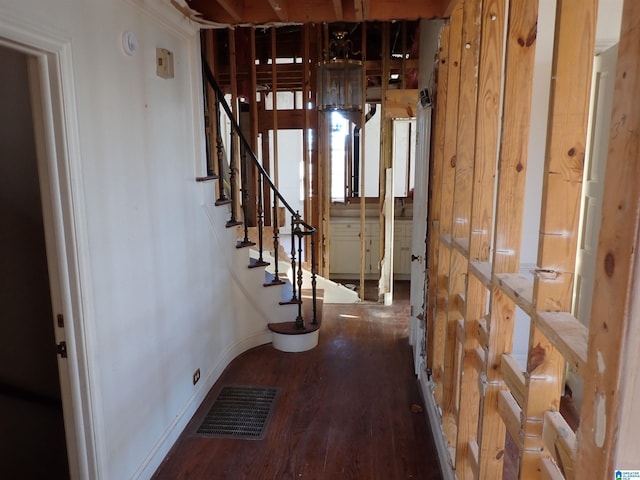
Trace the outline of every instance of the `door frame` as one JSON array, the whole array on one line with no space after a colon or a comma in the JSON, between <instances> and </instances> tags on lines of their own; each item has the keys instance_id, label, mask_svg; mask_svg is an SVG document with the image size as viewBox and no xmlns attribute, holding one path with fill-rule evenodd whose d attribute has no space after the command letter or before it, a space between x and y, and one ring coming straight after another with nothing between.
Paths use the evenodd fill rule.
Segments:
<instances>
[{"instance_id":1,"label":"door frame","mask_svg":"<svg viewBox=\"0 0 640 480\"><path fill-rule=\"evenodd\" d=\"M432 107L430 103L423 106L419 101L417 105L416 128L417 140L416 151L413 209L413 221L411 255L411 292L410 296L411 310L409 339L413 349L414 364L415 374L419 376L426 365L426 350L425 345L426 325L424 320L426 316L426 308L425 301L427 249L426 241L427 231L428 195L431 135Z\"/></svg>"},{"instance_id":2,"label":"door frame","mask_svg":"<svg viewBox=\"0 0 640 480\"><path fill-rule=\"evenodd\" d=\"M56 341L66 340L68 357L58 361L65 431L70 475L72 479L100 478L99 472L105 472L99 461L104 451L95 432L100 431L99 416L94 414L101 407L99 394L91 366L96 364L92 359L93 332L84 321L84 317L90 314L91 296L89 278L85 215L81 178L80 146L77 121L71 47L71 39L57 36L46 27L29 24L3 13L0 17L0 45L27 55L28 70L42 207L53 316L63 314L65 328L58 328L55 318L51 319Z\"/></svg>"}]
</instances>

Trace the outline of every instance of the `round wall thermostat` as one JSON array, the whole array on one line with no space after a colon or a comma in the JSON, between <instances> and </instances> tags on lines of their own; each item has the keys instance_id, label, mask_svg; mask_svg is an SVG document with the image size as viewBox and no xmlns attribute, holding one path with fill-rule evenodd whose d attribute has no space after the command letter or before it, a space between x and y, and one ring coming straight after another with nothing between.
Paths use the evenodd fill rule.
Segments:
<instances>
[{"instance_id":1,"label":"round wall thermostat","mask_svg":"<svg viewBox=\"0 0 640 480\"><path fill-rule=\"evenodd\" d=\"M129 31L125 31L122 36L122 47L124 51L127 55L136 55L138 48L138 41L134 33Z\"/></svg>"}]
</instances>

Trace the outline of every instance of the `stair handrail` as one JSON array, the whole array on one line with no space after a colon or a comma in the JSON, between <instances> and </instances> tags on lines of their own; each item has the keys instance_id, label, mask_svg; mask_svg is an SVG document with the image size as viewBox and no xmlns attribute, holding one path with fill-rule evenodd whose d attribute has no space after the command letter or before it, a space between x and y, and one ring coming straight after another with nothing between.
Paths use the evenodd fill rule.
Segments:
<instances>
[{"instance_id":1,"label":"stair handrail","mask_svg":"<svg viewBox=\"0 0 640 480\"><path fill-rule=\"evenodd\" d=\"M219 97L219 101L226 113L231 123L231 127L235 131L244 147L252 159L254 164L258 169L282 204L292 215L298 214L290 205L279 191L272 180L269 175L260 162L248 141L241 130L234 116L230 107L224 98L224 93L215 78L205 57L202 58L203 69L208 82L215 92ZM318 230L301 219L300 222L307 230L306 234L314 233Z\"/></svg>"},{"instance_id":2,"label":"stair handrail","mask_svg":"<svg viewBox=\"0 0 640 480\"><path fill-rule=\"evenodd\" d=\"M267 171L265 170L242 131L224 97L224 93L214 76L204 54L202 58L203 72L207 81L214 91L217 104L222 106L230 121L232 132L238 135L244 155L248 154L259 173L285 208L290 212L292 220L292 242L295 237L299 238L298 253L298 268L296 272L295 248L292 244L293 285L294 299L298 305L298 313L295 323L295 329L305 329L304 321L302 315L302 301L301 288L302 284L301 239L306 236L311 236L311 274L312 296L312 325L318 325L317 312L317 302L315 240L316 228L302 220L299 211L294 210L277 188ZM262 242L260 242L260 260L262 260ZM272 223L277 226L278 218L273 218ZM260 225L259 235L262 239L262 225ZM296 300L296 282L298 286L298 296ZM246 218L245 220L245 240L246 238ZM278 261L276 252L275 262ZM236 207L232 205L232 211Z\"/></svg>"}]
</instances>

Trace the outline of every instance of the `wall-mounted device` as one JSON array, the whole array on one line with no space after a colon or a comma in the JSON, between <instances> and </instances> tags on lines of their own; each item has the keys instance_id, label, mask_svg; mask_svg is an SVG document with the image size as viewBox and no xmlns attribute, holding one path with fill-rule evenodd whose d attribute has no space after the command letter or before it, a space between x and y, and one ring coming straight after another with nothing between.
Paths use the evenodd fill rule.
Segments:
<instances>
[{"instance_id":1,"label":"wall-mounted device","mask_svg":"<svg viewBox=\"0 0 640 480\"><path fill-rule=\"evenodd\" d=\"M173 53L167 49L161 48L156 48L156 62L157 74L159 77L167 79L174 78L174 72Z\"/></svg>"}]
</instances>

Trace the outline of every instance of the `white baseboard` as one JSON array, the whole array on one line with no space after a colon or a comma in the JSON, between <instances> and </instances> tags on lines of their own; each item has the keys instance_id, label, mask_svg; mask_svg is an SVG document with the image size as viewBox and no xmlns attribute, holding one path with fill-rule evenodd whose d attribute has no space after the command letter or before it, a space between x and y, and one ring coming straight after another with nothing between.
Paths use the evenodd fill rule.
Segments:
<instances>
[{"instance_id":1,"label":"white baseboard","mask_svg":"<svg viewBox=\"0 0 640 480\"><path fill-rule=\"evenodd\" d=\"M442 474L444 480L456 480L457 478L450 458L448 446L445 439L440 416L437 409L432 389L432 383L428 381L425 374L421 373L418 378L424 400L433 437L435 443Z\"/></svg>"},{"instance_id":2,"label":"white baseboard","mask_svg":"<svg viewBox=\"0 0 640 480\"><path fill-rule=\"evenodd\" d=\"M219 357L214 367L203 379L203 385L196 391L166 430L132 477L134 479L146 479L151 478L203 402L212 387L232 360L242 353L252 348L271 342L271 333L266 328L264 332L258 332L228 347Z\"/></svg>"}]
</instances>

